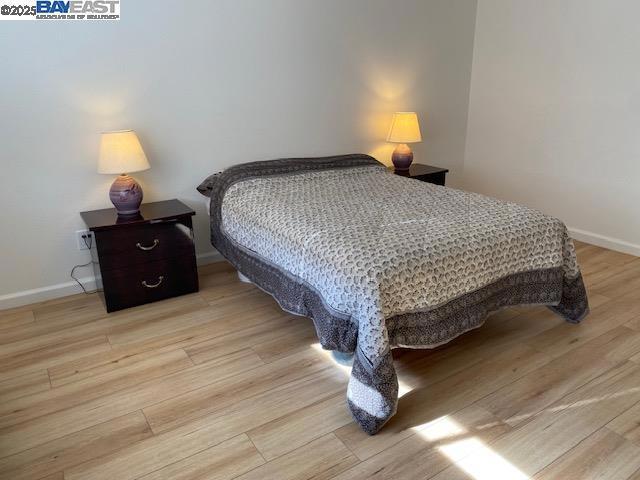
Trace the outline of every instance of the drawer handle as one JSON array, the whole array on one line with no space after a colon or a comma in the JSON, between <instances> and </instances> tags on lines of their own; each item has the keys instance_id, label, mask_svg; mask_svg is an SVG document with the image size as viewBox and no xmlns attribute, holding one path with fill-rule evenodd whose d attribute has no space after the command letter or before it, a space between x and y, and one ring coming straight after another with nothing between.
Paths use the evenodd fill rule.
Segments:
<instances>
[{"instance_id":1,"label":"drawer handle","mask_svg":"<svg viewBox=\"0 0 640 480\"><path fill-rule=\"evenodd\" d=\"M159 275L157 283L153 284L148 284L144 279L141 283L144 287L149 288L156 288L160 286L163 281L164 277Z\"/></svg>"},{"instance_id":2,"label":"drawer handle","mask_svg":"<svg viewBox=\"0 0 640 480\"><path fill-rule=\"evenodd\" d=\"M149 251L153 249L159 244L159 240L158 239L154 239L153 244L150 246L143 246L139 243L136 243L136 247L144 251Z\"/></svg>"}]
</instances>

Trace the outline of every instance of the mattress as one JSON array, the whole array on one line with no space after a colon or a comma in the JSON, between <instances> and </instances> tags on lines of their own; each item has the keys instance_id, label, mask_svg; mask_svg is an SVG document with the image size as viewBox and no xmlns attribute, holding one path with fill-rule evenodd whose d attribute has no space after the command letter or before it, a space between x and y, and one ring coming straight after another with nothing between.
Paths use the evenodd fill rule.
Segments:
<instances>
[{"instance_id":1,"label":"mattress","mask_svg":"<svg viewBox=\"0 0 640 480\"><path fill-rule=\"evenodd\" d=\"M346 401L355 419L367 433L375 434L397 410L398 386L390 349L397 347L427 348L439 345L481 325L489 312L511 305L546 304L566 320L577 324L588 312L588 302L571 240L562 221L521 205L397 176L365 154L315 159L287 159L238 165L204 181L199 190L210 195L212 244L249 279L274 296L285 310L313 318L323 348L356 353Z\"/></svg>"}]
</instances>

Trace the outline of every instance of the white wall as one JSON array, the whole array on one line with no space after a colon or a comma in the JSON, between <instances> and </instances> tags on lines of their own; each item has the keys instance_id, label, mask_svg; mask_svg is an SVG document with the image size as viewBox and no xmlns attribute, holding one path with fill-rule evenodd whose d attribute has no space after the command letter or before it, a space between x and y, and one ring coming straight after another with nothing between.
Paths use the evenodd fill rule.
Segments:
<instances>
[{"instance_id":1,"label":"white wall","mask_svg":"<svg viewBox=\"0 0 640 480\"><path fill-rule=\"evenodd\" d=\"M467 188L532 206L560 218L575 231L575 237L640 255L640 27L640 3L634 0L479 0L478 5L465 165L465 183Z\"/></svg>"},{"instance_id":2,"label":"white wall","mask_svg":"<svg viewBox=\"0 0 640 480\"><path fill-rule=\"evenodd\" d=\"M41 298L75 291L68 282L71 266L88 261L87 253L77 251L73 232L83 227L78 211L111 206L106 195L113 176L96 174L99 131L132 128L137 131L153 168L133 175L143 184L146 202L176 197L196 208L197 251L209 252L207 220L195 187L206 175L235 163L287 156L313 156L363 151L388 160L391 147L383 143L392 111L417 110L422 116L424 143L415 146L416 160L452 168L451 183L458 184L463 164L475 12L475 0L195 0L187 2L123 0L120 23L3 22L0 31L0 159L2 168L0 258L0 308ZM25 296L24 290L45 288Z\"/></svg>"}]
</instances>

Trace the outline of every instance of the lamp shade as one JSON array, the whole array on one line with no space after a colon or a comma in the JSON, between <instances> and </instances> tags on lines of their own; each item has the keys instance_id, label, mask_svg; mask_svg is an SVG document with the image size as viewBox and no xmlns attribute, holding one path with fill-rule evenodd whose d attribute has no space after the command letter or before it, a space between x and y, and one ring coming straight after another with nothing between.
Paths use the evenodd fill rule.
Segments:
<instances>
[{"instance_id":1,"label":"lamp shade","mask_svg":"<svg viewBox=\"0 0 640 480\"><path fill-rule=\"evenodd\" d=\"M387 141L402 144L420 142L422 139L417 114L414 112L395 112L393 116L387 139Z\"/></svg>"},{"instance_id":2,"label":"lamp shade","mask_svg":"<svg viewBox=\"0 0 640 480\"><path fill-rule=\"evenodd\" d=\"M122 174L145 170L151 168L137 136L133 130L123 130L122 131L106 132L101 135L100 152L98 166L98 173L109 174Z\"/></svg>"}]
</instances>

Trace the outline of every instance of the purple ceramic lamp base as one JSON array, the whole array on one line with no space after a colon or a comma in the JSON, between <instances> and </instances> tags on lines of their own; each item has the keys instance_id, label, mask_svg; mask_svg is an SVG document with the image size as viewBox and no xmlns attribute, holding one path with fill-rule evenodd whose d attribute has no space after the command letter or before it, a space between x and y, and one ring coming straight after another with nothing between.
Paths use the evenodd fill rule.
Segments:
<instances>
[{"instance_id":1,"label":"purple ceramic lamp base","mask_svg":"<svg viewBox=\"0 0 640 480\"><path fill-rule=\"evenodd\" d=\"M143 198L143 192L141 186L137 183L135 179L128 175L122 174L116 178L111 187L109 193L110 199L116 209L119 216L132 216L139 214L139 208Z\"/></svg>"},{"instance_id":2,"label":"purple ceramic lamp base","mask_svg":"<svg viewBox=\"0 0 640 480\"><path fill-rule=\"evenodd\" d=\"M392 156L392 160L394 167L395 171L401 173L408 173L413 159L413 153L410 148L407 144L398 144L393 152Z\"/></svg>"}]
</instances>

